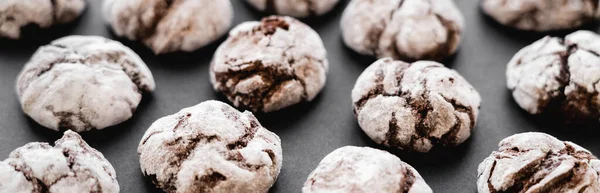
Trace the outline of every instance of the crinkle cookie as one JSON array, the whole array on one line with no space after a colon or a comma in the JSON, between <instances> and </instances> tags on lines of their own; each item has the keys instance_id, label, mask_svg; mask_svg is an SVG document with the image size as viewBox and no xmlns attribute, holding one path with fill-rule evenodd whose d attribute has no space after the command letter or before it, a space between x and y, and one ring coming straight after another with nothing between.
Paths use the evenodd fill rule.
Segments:
<instances>
[{"instance_id":1,"label":"crinkle cookie","mask_svg":"<svg viewBox=\"0 0 600 193\"><path fill-rule=\"evenodd\" d=\"M331 11L340 0L246 0L247 4L248 3L260 11L280 15L286 15L298 18L301 18L313 16L319 16Z\"/></svg>"},{"instance_id":2,"label":"crinkle cookie","mask_svg":"<svg viewBox=\"0 0 600 193\"><path fill-rule=\"evenodd\" d=\"M78 132L88 131L94 129L102 129L122 122L130 118L140 102L143 91L149 92L154 90L155 84L151 73L144 62L130 49L118 42L95 36L69 36L54 41L50 44L39 48L18 76L16 87L23 111L41 125L54 130L64 130L68 129Z\"/></svg>"},{"instance_id":3,"label":"crinkle cookie","mask_svg":"<svg viewBox=\"0 0 600 193\"><path fill-rule=\"evenodd\" d=\"M54 147L46 143L40 143L38 142L30 143L13 151L7 159L0 163L0 192L7 193L40 193L55 192L100 193L119 193L119 187L115 171L109 161L105 159L102 154L90 146L76 133L71 131L67 131L62 138L56 141Z\"/></svg>"},{"instance_id":4,"label":"crinkle cookie","mask_svg":"<svg viewBox=\"0 0 600 193\"><path fill-rule=\"evenodd\" d=\"M343 14L341 21L341 26L344 43L357 52L366 55L372 55L378 58L390 57L406 61L429 60L440 60L455 53L461 40L462 32L464 27L462 14L456 6L453 0L352 0Z\"/></svg>"},{"instance_id":5,"label":"crinkle cookie","mask_svg":"<svg viewBox=\"0 0 600 193\"><path fill-rule=\"evenodd\" d=\"M587 23L600 19L600 12L598 0L482 0L482 8L485 13L501 24L507 26L522 30L543 32L547 31L567 29L575 28Z\"/></svg>"},{"instance_id":6,"label":"crinkle cookie","mask_svg":"<svg viewBox=\"0 0 600 193\"><path fill-rule=\"evenodd\" d=\"M421 193L432 193L431 189L417 171L412 167L395 156L387 152L380 150L367 147L359 147L347 146L338 149L326 156L309 176L302 190L303 193L328 193L335 192L344 193L348 192L357 193L369 193L373 192L382 193L396 193L400 192Z\"/></svg>"},{"instance_id":7,"label":"crinkle cookie","mask_svg":"<svg viewBox=\"0 0 600 193\"><path fill-rule=\"evenodd\" d=\"M436 62L426 61L421 61L410 64L400 61L394 61L388 57L377 61L366 69L359 77L352 91L352 98L354 111L360 126L367 135L377 143L410 151L429 152L434 146L457 146L469 138L475 126L479 111L481 99L477 91L460 75L456 71L451 70Z\"/></svg>"},{"instance_id":8,"label":"crinkle cookie","mask_svg":"<svg viewBox=\"0 0 600 193\"><path fill-rule=\"evenodd\" d=\"M479 165L477 186L479 193L515 192L542 193L576 193L595 193L600 192L600 161L587 150L571 142L564 142L544 133L522 133L507 138L501 141L499 145L499 150L494 152Z\"/></svg>"},{"instance_id":9,"label":"crinkle cookie","mask_svg":"<svg viewBox=\"0 0 600 193\"><path fill-rule=\"evenodd\" d=\"M47 28L55 24L62 24L71 22L81 15L86 6L86 0L2 0L0 3L0 37L5 37L13 39L19 39L21 35L21 28L32 24L42 28Z\"/></svg>"},{"instance_id":10,"label":"crinkle cookie","mask_svg":"<svg viewBox=\"0 0 600 193\"><path fill-rule=\"evenodd\" d=\"M224 103L216 101L207 101L195 106L184 109L175 114L164 117L158 120L147 130L140 143L138 149L141 167L144 175L150 178L156 186L170 193L212 192L235 193L251 192L260 193L266 193L277 179L282 165L282 153L281 142L278 136L261 126L257 119L249 112L239 112L234 108Z\"/></svg>"},{"instance_id":11,"label":"crinkle cookie","mask_svg":"<svg viewBox=\"0 0 600 193\"><path fill-rule=\"evenodd\" d=\"M190 52L205 46L216 40L225 34L231 26L233 18L233 9L230 0L104 0L103 10L106 21L109 23L116 35L125 37L131 40L139 40L152 49L156 54L160 54L178 51L185 51Z\"/></svg>"},{"instance_id":12,"label":"crinkle cookie","mask_svg":"<svg viewBox=\"0 0 600 193\"><path fill-rule=\"evenodd\" d=\"M521 107L531 114L557 114L565 118L568 123L598 122L600 118L600 77L600 36L590 31L578 31L563 38L551 37L546 37L524 48L515 55L508 65L507 72L507 84L512 93L515 100Z\"/></svg>"},{"instance_id":13,"label":"crinkle cookie","mask_svg":"<svg viewBox=\"0 0 600 193\"><path fill-rule=\"evenodd\" d=\"M210 77L215 90L224 94L237 107L251 110L255 112L271 112L305 101L312 101L325 85L328 68L328 62L325 48L318 34L308 26L293 18L280 16L265 17L261 22L244 22L232 30L228 39L217 49L210 67Z\"/></svg>"}]
</instances>

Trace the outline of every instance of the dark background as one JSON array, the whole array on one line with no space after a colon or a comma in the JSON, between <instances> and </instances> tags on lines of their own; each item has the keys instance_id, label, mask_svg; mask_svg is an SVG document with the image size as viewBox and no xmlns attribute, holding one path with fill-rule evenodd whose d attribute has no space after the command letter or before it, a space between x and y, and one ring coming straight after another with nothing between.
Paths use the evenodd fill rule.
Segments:
<instances>
[{"instance_id":1,"label":"dark background","mask_svg":"<svg viewBox=\"0 0 600 193\"><path fill-rule=\"evenodd\" d=\"M545 119L530 116L517 106L506 87L505 72L506 64L518 50L544 35L520 32L502 27L482 14L476 0L459 0L458 4L465 17L466 29L460 51L453 57L445 61L446 66L457 70L480 92L483 102L477 126L470 140L458 147L446 149L439 149L427 154L409 153L391 150L403 160L416 168L435 192L476 192L477 165L496 148L499 141L512 134L531 131L547 132L563 140L570 140L594 152L600 152L599 130L592 128L586 129L550 126ZM300 192L306 178L324 156L337 148L348 145L378 147L360 129L352 111L350 93L357 78L364 69L376 59L368 57L363 57L346 48L342 42L339 23L342 12L349 0L343 0L332 12L322 17L303 20L320 34L327 49L330 68L326 87L313 102L301 104L275 113L256 115L263 125L280 136L283 144L284 161L280 176L271 191L283 193ZM119 39L138 53L151 69L157 84L157 90L153 93L144 95L140 106L131 120L104 130L84 133L83 137L93 147L102 152L115 168L122 192L132 193L141 192L159 192L140 172L136 149L144 132L158 118L210 99L226 100L211 89L208 74L208 66L214 50L225 38L192 53L179 53L157 56L140 43ZM37 48L56 38L72 34L85 35L99 35L117 40L101 18L101 0L88 0L89 6L80 19L72 24L55 27L46 31L26 30L25 41L0 40L0 160L6 158L12 150L27 143L37 141L52 142L61 137L61 133L51 131L40 126L22 113L14 88L16 76ZM248 20L259 20L263 15L256 12L240 0L232 0L235 8L235 25ZM597 24L586 27L598 31ZM554 35L563 35L567 32L559 32Z\"/></svg>"}]
</instances>

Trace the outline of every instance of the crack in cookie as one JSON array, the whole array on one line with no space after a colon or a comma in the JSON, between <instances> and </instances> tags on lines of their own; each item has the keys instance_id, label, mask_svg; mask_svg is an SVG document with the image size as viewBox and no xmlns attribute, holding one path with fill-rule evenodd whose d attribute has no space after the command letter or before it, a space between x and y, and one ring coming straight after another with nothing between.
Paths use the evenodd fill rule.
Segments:
<instances>
[{"instance_id":1,"label":"crack in cookie","mask_svg":"<svg viewBox=\"0 0 600 193\"><path fill-rule=\"evenodd\" d=\"M211 192L214 187L219 183L223 181L228 180L227 179L223 174L209 170L208 175L204 175L200 177L196 176L195 183L195 187L199 187L199 190L193 192Z\"/></svg>"},{"instance_id":2,"label":"crack in cookie","mask_svg":"<svg viewBox=\"0 0 600 193\"><path fill-rule=\"evenodd\" d=\"M401 187L404 187L403 191L401 192L405 193L409 193L415 182L416 181L422 179L418 179L415 175L412 170L408 168L404 168L405 172L404 173L405 178L401 183Z\"/></svg>"},{"instance_id":3,"label":"crack in cookie","mask_svg":"<svg viewBox=\"0 0 600 193\"><path fill-rule=\"evenodd\" d=\"M270 103L272 96L281 90L285 86L291 82L294 82L299 80L295 74L286 72L286 69L281 69L274 66L268 66L259 61L253 61L250 66L244 69L245 70L235 71L231 70L225 73L221 73L215 74L216 80L222 85L237 85L242 81L250 81L258 76L265 86L254 90L249 93L244 93L236 92L237 87L225 87L227 86L219 87L217 90L221 92L232 101L238 101L237 107L245 109L250 109L256 112L264 110L264 105ZM305 87L302 87L304 93ZM301 99L306 100L306 97Z\"/></svg>"}]
</instances>

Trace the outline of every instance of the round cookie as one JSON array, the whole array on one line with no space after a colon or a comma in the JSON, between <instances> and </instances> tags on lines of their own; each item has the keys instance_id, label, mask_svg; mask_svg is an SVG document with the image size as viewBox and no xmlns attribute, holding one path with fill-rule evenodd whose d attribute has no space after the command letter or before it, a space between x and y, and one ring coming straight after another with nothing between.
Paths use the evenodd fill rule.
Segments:
<instances>
[{"instance_id":1,"label":"round cookie","mask_svg":"<svg viewBox=\"0 0 600 193\"><path fill-rule=\"evenodd\" d=\"M16 89L24 112L34 120L45 127L55 130L70 130L81 132L95 129L99 130L122 122L130 118L140 102L143 91L149 92L154 90L155 84L151 73L140 57L131 50L118 42L95 36L69 36L53 41L48 45L40 47L20 73L17 80Z\"/></svg>"},{"instance_id":2,"label":"round cookie","mask_svg":"<svg viewBox=\"0 0 600 193\"><path fill-rule=\"evenodd\" d=\"M523 133L508 137L500 142L498 151L495 151L479 165L477 186L479 193L512 192L533 192L556 193L570 192L589 193L600 192L600 161L587 150L571 142L564 142L544 133Z\"/></svg>"},{"instance_id":3,"label":"round cookie","mask_svg":"<svg viewBox=\"0 0 600 193\"><path fill-rule=\"evenodd\" d=\"M216 101L206 101L195 106L184 109L175 114L164 117L154 122L144 135L138 147L138 153L140 157L140 164L144 175L152 179L153 183L158 187L169 193L198 192L225 192L229 193L246 192L266 193L275 182L282 166L282 153L281 142L278 136L261 126L257 119L249 112L242 113L227 104Z\"/></svg>"},{"instance_id":4,"label":"round cookie","mask_svg":"<svg viewBox=\"0 0 600 193\"><path fill-rule=\"evenodd\" d=\"M524 48L516 54L508 64L506 75L508 87L517 103L530 114L558 115L564 118L567 123L580 123L593 122L597 123L600 119L600 83L600 36L590 31L579 31L569 35L564 38L546 37Z\"/></svg>"},{"instance_id":5,"label":"round cookie","mask_svg":"<svg viewBox=\"0 0 600 193\"><path fill-rule=\"evenodd\" d=\"M441 60L455 53L459 45L464 27L462 14L455 4L453 0L352 0L344 12L341 21L341 27L344 41L346 45L360 54L376 56L378 58L390 57L406 61L429 60Z\"/></svg>"},{"instance_id":6,"label":"round cookie","mask_svg":"<svg viewBox=\"0 0 600 193\"><path fill-rule=\"evenodd\" d=\"M599 1L595 0L482 0L482 8L485 13L498 22L503 25L522 30L541 32L576 28L584 24L600 19Z\"/></svg>"},{"instance_id":7,"label":"round cookie","mask_svg":"<svg viewBox=\"0 0 600 193\"><path fill-rule=\"evenodd\" d=\"M359 124L364 132L377 143L410 151L428 152L435 146L457 146L469 138L477 120L481 101L480 95L466 80L455 71L451 70L436 62L426 61L421 61L410 64L400 61L395 61L390 58L385 58L377 61L366 69L359 77L352 91L353 108Z\"/></svg>"},{"instance_id":8,"label":"round cookie","mask_svg":"<svg viewBox=\"0 0 600 193\"><path fill-rule=\"evenodd\" d=\"M258 10L262 12L267 12L272 14L292 16L298 18L303 18L313 16L318 16L323 15L333 9L340 0L246 0L247 4L248 3Z\"/></svg>"},{"instance_id":9,"label":"round cookie","mask_svg":"<svg viewBox=\"0 0 600 193\"><path fill-rule=\"evenodd\" d=\"M213 42L225 34L231 26L233 19L233 9L230 0L129 0L125 1L121 0L104 0L103 10L106 21L109 23L116 35L125 37L131 40L139 40L158 54L180 51L192 52Z\"/></svg>"},{"instance_id":10,"label":"round cookie","mask_svg":"<svg viewBox=\"0 0 600 193\"><path fill-rule=\"evenodd\" d=\"M338 149L326 156L309 176L302 190L303 193L320 193L341 192L364 193L374 192L383 193L395 193L399 192L422 193L431 193L433 192L420 175L415 169L395 156L387 152L380 150L367 147L361 147L347 146Z\"/></svg>"},{"instance_id":11,"label":"round cookie","mask_svg":"<svg viewBox=\"0 0 600 193\"><path fill-rule=\"evenodd\" d=\"M42 28L47 28L55 24L62 24L71 22L81 15L86 6L86 0L2 0L0 3L0 37L4 37L12 39L19 39L21 36L21 28L32 24Z\"/></svg>"},{"instance_id":12,"label":"round cookie","mask_svg":"<svg viewBox=\"0 0 600 193\"><path fill-rule=\"evenodd\" d=\"M328 62L325 48L318 34L308 26L293 18L282 16L265 17L261 22L244 22L231 31L228 39L219 47L215 53L209 70L211 81L215 90L223 94L237 107L251 110L255 112L271 112L305 101L312 101L325 85L328 68Z\"/></svg>"},{"instance_id":13,"label":"round cookie","mask_svg":"<svg viewBox=\"0 0 600 193\"><path fill-rule=\"evenodd\" d=\"M54 147L46 143L40 143L38 142L30 143L13 151L7 159L0 163L0 192L21 193L71 192L86 193L118 193L120 188L116 178L116 174L114 169L101 153L88 145L77 133L71 131L67 131L62 138L56 141Z\"/></svg>"}]
</instances>

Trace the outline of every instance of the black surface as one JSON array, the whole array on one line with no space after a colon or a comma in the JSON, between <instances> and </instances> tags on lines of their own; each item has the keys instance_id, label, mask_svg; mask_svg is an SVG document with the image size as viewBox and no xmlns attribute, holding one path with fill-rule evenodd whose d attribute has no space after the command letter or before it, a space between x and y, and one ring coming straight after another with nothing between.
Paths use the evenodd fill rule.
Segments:
<instances>
[{"instance_id":1,"label":"black surface","mask_svg":"<svg viewBox=\"0 0 600 193\"><path fill-rule=\"evenodd\" d=\"M513 134L530 131L546 132L564 140L570 140L594 152L600 152L599 132L594 129L560 128L548 127L545 120L529 116L516 105L506 87L505 72L506 64L518 50L542 36L503 28L480 13L477 0L459 0L458 4L466 19L466 30L460 51L455 57L444 62L448 67L456 69L480 92L483 102L477 127L470 140L456 148L438 150L428 154L393 152L418 170L435 192L449 192L453 193L476 192L477 165L494 150L501 139ZM344 47L338 23L343 9L348 2L344 0L333 12L323 17L304 20L321 35L327 49L330 68L326 87L315 101L270 114L257 115L263 125L280 136L283 142L284 164L278 180L271 192L287 193L300 192L305 179L323 157L337 148L347 145L380 147L374 144L359 128L352 112L350 92L359 74L376 59L359 55ZM152 94L144 96L139 108L131 120L106 130L84 133L84 137L89 144L103 153L116 169L121 192L133 193L140 192L159 192L140 172L136 150L143 133L156 119L209 99L225 100L211 89L207 70L213 52L223 39L206 48L190 53L179 53L160 56L153 55L151 51L139 43L119 39L138 53L150 67L157 83L157 90ZM45 32L30 31L26 41L0 40L0 159L6 158L11 151L29 142L37 141L54 142L61 134L41 127L23 115L14 90L15 79L22 67L37 48L56 38L70 34L99 35L116 39L101 19L100 0L87 0L90 4L83 16L73 24L57 27ZM261 16L239 0L232 0L235 7L235 24L248 20L258 20Z\"/></svg>"}]
</instances>

